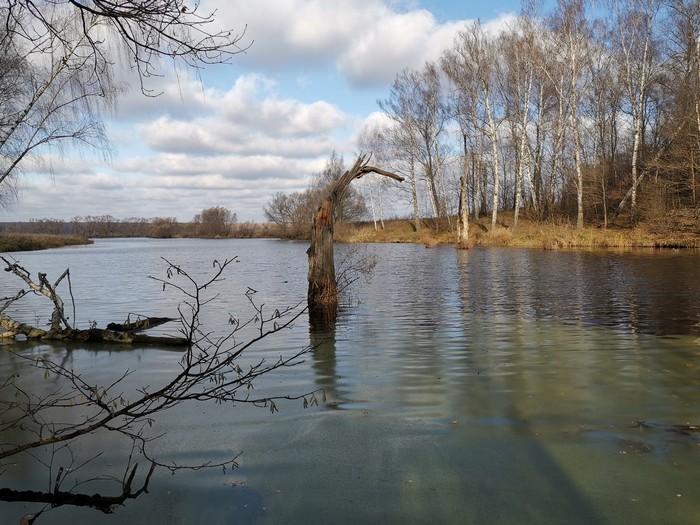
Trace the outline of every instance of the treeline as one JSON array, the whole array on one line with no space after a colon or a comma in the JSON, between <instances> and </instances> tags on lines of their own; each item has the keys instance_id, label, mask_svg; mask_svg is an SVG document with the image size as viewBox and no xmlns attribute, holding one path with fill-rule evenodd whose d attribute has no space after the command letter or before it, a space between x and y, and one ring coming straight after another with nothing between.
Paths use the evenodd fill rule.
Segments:
<instances>
[{"instance_id":1,"label":"treeline","mask_svg":"<svg viewBox=\"0 0 700 525\"><path fill-rule=\"evenodd\" d=\"M387 98L378 102L387 122L364 132L359 149L374 153L376 163L404 176L407 181L395 189L391 200L402 201L419 229L423 218L438 217L448 221L458 213L461 192L471 215L490 214L492 228L496 227L499 210L514 211L514 225L523 209L531 217L544 220L561 217L578 225L636 224L639 219L673 227L679 217L697 220L700 158L700 4L695 0L613 0L593 5L583 0L559 0L551 12L539 13L532 6L501 33L488 32L478 21L465 26L437 62L426 63L420 70L405 70L395 78Z\"/></svg>"},{"instance_id":2,"label":"treeline","mask_svg":"<svg viewBox=\"0 0 700 525\"><path fill-rule=\"evenodd\" d=\"M266 237L271 236L269 225L248 222L242 223L237 222L236 214L223 207L218 206L204 210L195 216L192 222L179 222L173 217L139 218L118 219L110 215L75 217L69 221L48 218L19 222L8 222L0 223L0 232L7 233L70 235L91 238L143 237L158 238L190 237L209 238L243 238Z\"/></svg>"}]
</instances>

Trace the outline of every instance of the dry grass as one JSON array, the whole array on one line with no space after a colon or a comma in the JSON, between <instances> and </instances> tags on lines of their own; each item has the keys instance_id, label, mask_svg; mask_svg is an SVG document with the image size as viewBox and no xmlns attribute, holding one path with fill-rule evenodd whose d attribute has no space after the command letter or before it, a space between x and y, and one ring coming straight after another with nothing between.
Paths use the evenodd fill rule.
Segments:
<instances>
[{"instance_id":1,"label":"dry grass","mask_svg":"<svg viewBox=\"0 0 700 525\"><path fill-rule=\"evenodd\" d=\"M26 234L13 233L0 235L0 252L31 251L54 248L71 245L78 245L89 244L93 241L83 237L64 235L36 234Z\"/></svg>"},{"instance_id":2,"label":"dry grass","mask_svg":"<svg viewBox=\"0 0 700 525\"><path fill-rule=\"evenodd\" d=\"M695 228L687 227L674 229L673 225L668 225L664 228L642 224L634 228L600 227L585 227L579 230L573 225L565 221L535 221L521 218L515 232L512 227L512 215L503 213L499 217L496 228L490 231L490 217L482 217L478 222L470 221L469 239L466 248L477 245L523 247L549 249L586 248L680 247L695 248L700 247L700 222ZM448 230L447 224L442 224L440 232L435 233L434 224L426 222L420 232L416 232L410 220L385 221L385 229L374 230L372 223L364 224L342 225L336 229L336 240L343 242L403 242L422 243L428 248L439 244L456 244L456 232Z\"/></svg>"}]
</instances>

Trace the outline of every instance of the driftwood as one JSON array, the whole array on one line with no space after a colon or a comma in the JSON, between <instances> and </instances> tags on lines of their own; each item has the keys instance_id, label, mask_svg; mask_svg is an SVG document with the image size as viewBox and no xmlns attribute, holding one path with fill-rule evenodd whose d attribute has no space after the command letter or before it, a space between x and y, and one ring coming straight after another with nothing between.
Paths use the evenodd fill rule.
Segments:
<instances>
[{"instance_id":1,"label":"driftwood","mask_svg":"<svg viewBox=\"0 0 700 525\"><path fill-rule=\"evenodd\" d=\"M124 323L109 323L106 329L121 332L130 332L139 331L161 325L176 319L165 317L148 317L143 319L139 319L134 322L128 320Z\"/></svg>"},{"instance_id":2,"label":"driftwood","mask_svg":"<svg viewBox=\"0 0 700 525\"><path fill-rule=\"evenodd\" d=\"M98 342L132 344L187 345L191 342L185 337L151 336L137 332L175 320L167 317L144 317L132 322L128 319L125 323L109 323L106 329L94 327L87 329L78 329L70 325L66 316L64 302L56 291L59 284L66 278L70 289L70 273L68 269L52 285L44 273L38 273L38 282L32 279L30 273L16 262L10 261L4 257L0 258L6 264L5 271L14 274L26 283L30 289L18 292L15 296L0 299L0 328L5 331L0 333L0 338L7 339L21 335L31 340ZM29 293L43 295L53 302L54 307L49 328L45 329L20 322L3 313L12 304Z\"/></svg>"},{"instance_id":3,"label":"driftwood","mask_svg":"<svg viewBox=\"0 0 700 525\"><path fill-rule=\"evenodd\" d=\"M183 345L190 344L186 338L165 336L151 336L127 330L93 328L85 329L64 328L59 330L46 330L16 321L4 315L0 315L0 327L6 331L0 334L0 338L6 339L22 335L31 340L64 341L99 342L132 344ZM114 322L107 326L114 326Z\"/></svg>"},{"instance_id":4,"label":"driftwood","mask_svg":"<svg viewBox=\"0 0 700 525\"><path fill-rule=\"evenodd\" d=\"M686 436L692 436L696 434L700 434L700 425L686 424L668 424L645 421L637 421L631 426L646 430L660 430L674 433Z\"/></svg>"},{"instance_id":5,"label":"driftwood","mask_svg":"<svg viewBox=\"0 0 700 525\"><path fill-rule=\"evenodd\" d=\"M308 280L308 302L310 319L323 322L334 320L337 314L338 298L338 291L335 270L333 243L334 215L335 207L342 198L347 188L352 181L372 172L391 178L397 181L404 181L403 177L373 166L368 165L371 156L365 155L359 155L353 167L340 177L314 214L310 248L307 251L309 261Z\"/></svg>"}]
</instances>

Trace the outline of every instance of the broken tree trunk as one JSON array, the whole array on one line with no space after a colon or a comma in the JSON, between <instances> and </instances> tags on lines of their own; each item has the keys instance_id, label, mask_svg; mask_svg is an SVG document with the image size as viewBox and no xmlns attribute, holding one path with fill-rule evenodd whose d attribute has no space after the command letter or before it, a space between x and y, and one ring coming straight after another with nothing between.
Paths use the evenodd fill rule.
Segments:
<instances>
[{"instance_id":1,"label":"broken tree trunk","mask_svg":"<svg viewBox=\"0 0 700 525\"><path fill-rule=\"evenodd\" d=\"M322 321L326 322L335 320L337 314L338 294L335 270L333 244L334 214L336 205L341 201L345 191L352 181L372 172L401 182L404 178L368 164L371 156L360 154L352 168L344 173L336 182L313 216L311 239L311 244L307 252L309 260L308 281L308 297L309 315L313 322Z\"/></svg>"}]
</instances>

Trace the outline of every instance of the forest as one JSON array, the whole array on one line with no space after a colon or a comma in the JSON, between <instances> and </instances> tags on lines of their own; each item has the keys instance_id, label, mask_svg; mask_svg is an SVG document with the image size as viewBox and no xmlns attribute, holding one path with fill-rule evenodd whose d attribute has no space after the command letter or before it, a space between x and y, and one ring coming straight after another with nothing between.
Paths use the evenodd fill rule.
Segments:
<instances>
[{"instance_id":1,"label":"forest","mask_svg":"<svg viewBox=\"0 0 700 525\"><path fill-rule=\"evenodd\" d=\"M505 30L495 31L476 21L464 27L438 61L426 63L421 69L406 69L397 75L386 98L377 101L383 117L380 124L364 129L357 147L373 154L376 162L407 178L402 186L383 180L363 186L375 222L386 215L384 202L402 201L417 231L425 218L439 218L451 230L457 226L452 219L460 214L460 194L464 215L489 216L491 231L497 226L499 212L509 212L511 227L515 231L521 213L536 221L565 221L577 227L633 227L645 221L658 232L699 229L697 164L700 153L700 4L684 0L613 0L598 4L578 0L561 2L549 12L540 12L533 2ZM295 217L306 205L305 194L275 195L266 208L267 218L278 223L296 224Z\"/></svg>"},{"instance_id":2,"label":"forest","mask_svg":"<svg viewBox=\"0 0 700 525\"><path fill-rule=\"evenodd\" d=\"M585 222L604 227L621 220L629 221L665 221L688 214L697 219L697 188L696 166L700 142L700 4L683 1L626 0L608 2L586 12L586 2L562 2L552 12L540 17L533 7L501 34L490 34L477 22L463 29L438 63L427 63L421 71L406 70L395 79L388 97L378 103L392 124L369 131L367 139L377 153L400 163L410 183L414 218L428 213L438 217L455 213L460 173L464 174L471 213L489 212L495 227L499 210L513 210L516 229L520 209L542 220L561 214L582 227Z\"/></svg>"}]
</instances>

